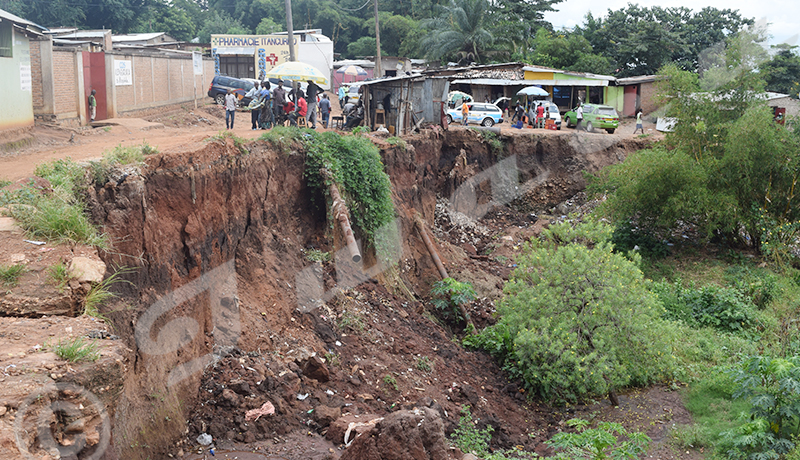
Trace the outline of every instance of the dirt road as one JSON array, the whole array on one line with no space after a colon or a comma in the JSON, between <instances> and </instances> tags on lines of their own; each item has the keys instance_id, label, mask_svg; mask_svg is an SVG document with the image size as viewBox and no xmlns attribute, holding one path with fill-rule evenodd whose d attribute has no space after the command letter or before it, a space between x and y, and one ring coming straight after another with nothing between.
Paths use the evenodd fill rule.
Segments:
<instances>
[{"instance_id":1,"label":"dirt road","mask_svg":"<svg viewBox=\"0 0 800 460\"><path fill-rule=\"evenodd\" d=\"M143 119L135 118L118 118L111 121L113 125L101 127L84 127L76 129L66 129L38 126L34 129L35 142L30 146L9 152L0 152L0 180L16 181L32 176L37 165L57 159L70 158L76 161L85 161L102 158L103 154L118 146L140 145L145 142L163 152L185 152L199 147L211 137L225 130L224 109L220 106L209 103L196 109L189 105ZM250 114L246 112L237 112L234 134L245 139L254 139L264 132L250 130ZM503 135L528 135L533 133L547 135L575 135L575 130L566 128L559 131L525 129L517 130L504 123L501 127ZM597 136L632 137L633 124L625 120L615 134L610 135L603 132L586 135ZM645 125L646 133L656 133L653 126ZM338 104L333 104L333 115L340 115ZM318 125L318 131L324 130ZM452 129L464 129L459 126Z\"/></svg>"}]
</instances>

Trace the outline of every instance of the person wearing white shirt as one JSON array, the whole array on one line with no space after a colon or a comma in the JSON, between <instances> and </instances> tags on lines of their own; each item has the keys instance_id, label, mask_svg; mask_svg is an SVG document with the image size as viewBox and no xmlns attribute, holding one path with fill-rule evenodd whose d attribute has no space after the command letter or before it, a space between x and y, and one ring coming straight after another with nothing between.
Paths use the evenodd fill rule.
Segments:
<instances>
[{"instance_id":1,"label":"person wearing white shirt","mask_svg":"<svg viewBox=\"0 0 800 460\"><path fill-rule=\"evenodd\" d=\"M237 98L233 91L229 89L225 97L226 117L225 115L226 123L226 129L233 129L234 125L234 120L237 103Z\"/></svg>"}]
</instances>

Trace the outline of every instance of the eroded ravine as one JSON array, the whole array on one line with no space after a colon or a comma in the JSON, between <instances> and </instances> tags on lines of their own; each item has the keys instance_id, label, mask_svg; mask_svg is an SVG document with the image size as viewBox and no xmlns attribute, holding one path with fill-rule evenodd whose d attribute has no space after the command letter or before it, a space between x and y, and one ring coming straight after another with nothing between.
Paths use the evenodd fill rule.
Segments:
<instances>
[{"instance_id":1,"label":"eroded ravine","mask_svg":"<svg viewBox=\"0 0 800 460\"><path fill-rule=\"evenodd\" d=\"M135 269L126 277L132 284L116 284L126 307L113 306L107 313L130 350L122 391L112 407L112 444L105 458L140 459L192 452L196 435L207 431L219 442L229 441L249 446L289 442L293 433L327 434L342 414L381 414L418 403L440 408L450 426L457 421L459 406L469 403L484 422L503 427L494 434L499 443L541 450L549 414L527 404L516 386L505 381L497 366L484 354L467 352L450 341L445 331L425 315L424 299L439 275L413 223L418 214L429 226L434 222L437 198L449 200L457 210L477 220L495 207L509 204L526 211L546 208L571 196L585 187L583 174L617 162L644 145L638 139L621 141L603 136L514 136L504 140L502 151L473 130L454 130L441 134L430 131L406 139L407 147L377 141L391 181L402 241L402 253L392 273L379 275L329 299L320 309L299 308L298 298L307 294L301 273L314 273L326 293L337 284L335 262L313 263L304 255L309 248L335 252L340 246L336 230L328 225L324 210L314 206L323 200L305 185L303 153L292 149L284 153L263 141L249 143L245 154L232 143L213 142L198 151L151 157L140 174L131 173L90 192L91 213L114 242L114 250L101 254L107 264ZM462 247L438 240L440 254L449 267L470 266L470 272L502 284L503 274ZM284 458L338 458L339 450L314 450L283 453ZM245 420L245 412L267 402L274 404L275 413L255 421ZM341 327L343 315L358 313L365 329ZM431 371L414 370L423 355L432 362ZM317 363L326 353L339 362ZM396 384L386 386L390 375Z\"/></svg>"}]
</instances>

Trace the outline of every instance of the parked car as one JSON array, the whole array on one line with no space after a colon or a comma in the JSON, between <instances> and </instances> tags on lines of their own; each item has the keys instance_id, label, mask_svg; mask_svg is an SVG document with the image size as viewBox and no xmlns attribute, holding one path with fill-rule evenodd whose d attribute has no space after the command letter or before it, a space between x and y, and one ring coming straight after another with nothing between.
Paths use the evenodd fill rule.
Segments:
<instances>
[{"instance_id":1,"label":"parked car","mask_svg":"<svg viewBox=\"0 0 800 460\"><path fill-rule=\"evenodd\" d=\"M502 112L499 107L493 104L483 103L468 103L469 112L468 117L468 123L477 124L487 127L491 127L495 124L503 122ZM461 123L462 119L462 105L447 111L447 119L448 123L452 123L456 122Z\"/></svg>"},{"instance_id":2,"label":"parked car","mask_svg":"<svg viewBox=\"0 0 800 460\"><path fill-rule=\"evenodd\" d=\"M548 119L554 120L555 123L558 130L561 130L562 120L561 115L558 107L555 103L548 101L535 102L534 106L534 114L537 106L543 104L546 111L549 107L549 114Z\"/></svg>"},{"instance_id":3,"label":"parked car","mask_svg":"<svg viewBox=\"0 0 800 460\"><path fill-rule=\"evenodd\" d=\"M619 125L619 116L615 108L607 105L587 104L583 104L583 122L588 132L592 132L594 128L605 129L609 134L613 134ZM564 117L568 128L577 125L576 108L566 113Z\"/></svg>"},{"instance_id":4,"label":"parked car","mask_svg":"<svg viewBox=\"0 0 800 460\"><path fill-rule=\"evenodd\" d=\"M224 105L225 101L225 96L228 90L229 89L233 90L240 100L242 105L248 105L251 99L244 97L247 92L254 87L254 83L245 79L236 78L225 76L215 76L212 81L208 91L208 96L214 99L217 104Z\"/></svg>"}]
</instances>

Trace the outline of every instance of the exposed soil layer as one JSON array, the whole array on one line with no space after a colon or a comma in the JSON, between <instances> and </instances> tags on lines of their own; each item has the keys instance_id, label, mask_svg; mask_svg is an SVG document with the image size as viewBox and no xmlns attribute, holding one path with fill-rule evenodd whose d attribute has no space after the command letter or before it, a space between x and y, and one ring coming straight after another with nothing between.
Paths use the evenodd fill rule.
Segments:
<instances>
[{"instance_id":1,"label":"exposed soil layer","mask_svg":"<svg viewBox=\"0 0 800 460\"><path fill-rule=\"evenodd\" d=\"M541 452L560 421L547 407L527 404L525 394L501 372L486 354L468 352L450 340L458 325L441 326L426 308L427 293L439 275L413 223L416 214L441 236L436 245L447 267L455 276L476 283L480 299L469 307L480 326L492 321L493 305L511 268L509 260L521 242L536 231L536 216L584 188L583 170L591 172L618 161L645 144L639 139L620 141L609 136L509 136L500 150L479 132L458 129L444 133L429 131L407 138L408 147L391 146L376 138L392 182L403 252L394 269L348 281L348 269L340 261L316 263L305 257L308 249L330 251L340 248L338 233L327 224L325 211L313 205L325 201L305 186L303 152L277 153L265 142L252 142L241 151L232 141L213 141L192 151L151 156L140 172L91 190L89 201L92 214L114 241L114 250L102 255L107 264L132 267L136 271L125 276L133 283L115 285L130 307L106 312L135 355L116 409L113 453L124 459L155 458L193 451L197 435L208 431L218 443L267 444L296 432L327 435L330 423L340 415L378 414L424 406L440 411L446 433L453 431L461 406L470 405L481 426L494 425L493 445L504 447L519 445ZM314 279L327 301L316 309L300 303L314 287ZM245 413L270 401L276 413L248 423ZM437 218L437 199L440 207L465 215L465 221ZM344 439L331 439L325 456L337 457ZM286 459L312 457L282 451ZM183 297L169 304L170 292Z\"/></svg>"}]
</instances>

